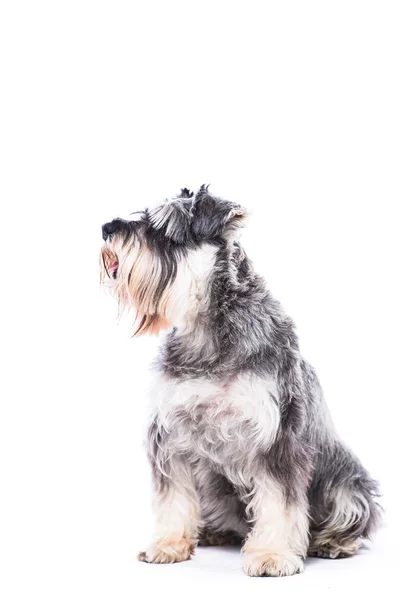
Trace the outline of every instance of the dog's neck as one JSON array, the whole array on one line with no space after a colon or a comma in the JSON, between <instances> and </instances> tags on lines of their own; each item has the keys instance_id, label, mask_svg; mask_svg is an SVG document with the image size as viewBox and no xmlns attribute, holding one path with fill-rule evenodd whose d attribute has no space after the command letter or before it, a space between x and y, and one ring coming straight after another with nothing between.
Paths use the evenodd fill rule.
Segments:
<instances>
[{"instance_id":1,"label":"dog's neck","mask_svg":"<svg viewBox=\"0 0 400 600\"><path fill-rule=\"evenodd\" d=\"M176 334L182 337L197 334L210 326L210 320L219 321L218 315L224 302L232 302L232 296L242 291L247 282L240 281L239 267L245 257L243 252L238 244L220 247L207 244L189 254L185 262L186 269L184 278L191 281L185 293L182 288L182 298L181 313L178 319L173 323L176 330Z\"/></svg>"},{"instance_id":2,"label":"dog's neck","mask_svg":"<svg viewBox=\"0 0 400 600\"><path fill-rule=\"evenodd\" d=\"M225 377L250 364L254 368L259 361L263 368L270 363L271 369L276 336L286 337L289 345L296 346L297 340L290 322L283 313L279 305L271 296L266 287L264 280L254 272L252 265L239 245L235 244L218 249L214 252L212 269L204 270L196 285L191 287L191 293L184 316L167 338L159 358L159 365L162 370L174 376L197 377ZM262 325L262 336L259 328L254 328L254 318Z\"/></svg>"}]
</instances>

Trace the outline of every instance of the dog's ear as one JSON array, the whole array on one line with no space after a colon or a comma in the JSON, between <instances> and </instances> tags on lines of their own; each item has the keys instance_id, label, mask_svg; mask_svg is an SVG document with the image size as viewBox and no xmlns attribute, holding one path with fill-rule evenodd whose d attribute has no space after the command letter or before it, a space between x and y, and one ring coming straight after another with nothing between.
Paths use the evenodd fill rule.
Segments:
<instances>
[{"instance_id":1,"label":"dog's ear","mask_svg":"<svg viewBox=\"0 0 400 600\"><path fill-rule=\"evenodd\" d=\"M149 214L150 221L154 229L163 230L164 235L175 243L182 244L186 242L190 229L190 210L192 202L187 200L183 200L179 198L190 198L190 195L181 195L175 200L171 201L167 201L162 205L152 210ZM186 192L186 188L180 193ZM191 193L187 190L189 194Z\"/></svg>"},{"instance_id":2,"label":"dog's ear","mask_svg":"<svg viewBox=\"0 0 400 600\"><path fill-rule=\"evenodd\" d=\"M246 210L238 204L215 197L208 193L208 186L202 185L193 202L191 211L192 217L191 227L194 237L198 240L206 241L220 237L230 238L234 237L238 229L243 226L246 216Z\"/></svg>"},{"instance_id":3,"label":"dog's ear","mask_svg":"<svg viewBox=\"0 0 400 600\"><path fill-rule=\"evenodd\" d=\"M180 194L176 197L181 198L191 198L194 196L194 192L189 190L188 188L181 188L181 191Z\"/></svg>"}]
</instances>

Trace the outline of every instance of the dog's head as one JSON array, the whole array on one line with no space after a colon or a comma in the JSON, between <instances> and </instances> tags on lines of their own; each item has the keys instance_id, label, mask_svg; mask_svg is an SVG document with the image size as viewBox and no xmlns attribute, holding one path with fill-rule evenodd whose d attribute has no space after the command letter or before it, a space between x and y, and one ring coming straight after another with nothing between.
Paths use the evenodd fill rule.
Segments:
<instances>
[{"instance_id":1,"label":"dog's head","mask_svg":"<svg viewBox=\"0 0 400 600\"><path fill-rule=\"evenodd\" d=\"M118 300L121 311L134 310L137 333L154 333L181 322L187 312L196 309L193 305L194 300L201 301L206 289L205 283L212 273L217 252L222 249L231 248L245 217L245 210L239 205L210 195L206 186L202 186L196 195L184 188L177 197L167 201L153 209L134 214L133 220L116 219L103 225L102 230L104 243L101 253L101 281L107 284Z\"/></svg>"}]
</instances>

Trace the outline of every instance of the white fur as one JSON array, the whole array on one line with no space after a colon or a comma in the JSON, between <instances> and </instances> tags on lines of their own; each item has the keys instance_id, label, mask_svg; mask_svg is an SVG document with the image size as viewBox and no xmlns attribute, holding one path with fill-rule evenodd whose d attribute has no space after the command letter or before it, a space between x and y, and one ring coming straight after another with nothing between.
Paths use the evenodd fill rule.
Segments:
<instances>
[{"instance_id":1,"label":"white fur","mask_svg":"<svg viewBox=\"0 0 400 600\"><path fill-rule=\"evenodd\" d=\"M209 283L209 279L214 267L217 248L208 244L204 244L201 248L190 250L184 260L178 263L178 273L173 288L174 295L180 298L180 310L171 315L171 323L180 328L182 331L186 329L201 310L205 310L208 306L206 288Z\"/></svg>"},{"instance_id":2,"label":"white fur","mask_svg":"<svg viewBox=\"0 0 400 600\"><path fill-rule=\"evenodd\" d=\"M160 493L155 496L154 504L154 508L156 515L156 524L155 539L158 541L165 541L172 538L178 540L184 537L192 542L196 539L198 526L200 515L199 506L193 481L192 473L183 462L176 461L174 468L174 481L172 485L169 485L165 492Z\"/></svg>"},{"instance_id":3,"label":"white fur","mask_svg":"<svg viewBox=\"0 0 400 600\"><path fill-rule=\"evenodd\" d=\"M248 488L252 462L251 447L268 449L275 439L279 426L279 411L276 400L278 393L274 379L265 379L249 374L242 374L233 380L224 382L213 382L203 379L175 380L161 374L156 380L151 391L152 415L157 414L157 421L169 434L168 451L171 455L191 452L195 448L199 457L210 459L221 469L225 469L228 479L242 488ZM164 455L162 461L169 460ZM247 456L247 460L243 462L243 456ZM244 466L237 469L238 463ZM158 466L162 471L162 463Z\"/></svg>"},{"instance_id":4,"label":"white fur","mask_svg":"<svg viewBox=\"0 0 400 600\"><path fill-rule=\"evenodd\" d=\"M301 505L287 507L282 491L279 485L269 477L265 476L260 480L255 481L251 499L246 509L252 516L254 526L242 550L243 554L243 567L246 573L251 576L258 576L265 575L276 576L291 575L302 571L304 567L301 558L306 556L308 541L308 526L307 503L305 498Z\"/></svg>"},{"instance_id":5,"label":"white fur","mask_svg":"<svg viewBox=\"0 0 400 600\"><path fill-rule=\"evenodd\" d=\"M176 457L171 459L171 467L173 474L173 481L164 489L160 490L155 496L153 506L156 518L153 542L145 552L139 555L139 559L147 562L160 563L177 562L189 559L196 543L198 530L200 522L200 508L194 484L193 475L187 463Z\"/></svg>"}]
</instances>

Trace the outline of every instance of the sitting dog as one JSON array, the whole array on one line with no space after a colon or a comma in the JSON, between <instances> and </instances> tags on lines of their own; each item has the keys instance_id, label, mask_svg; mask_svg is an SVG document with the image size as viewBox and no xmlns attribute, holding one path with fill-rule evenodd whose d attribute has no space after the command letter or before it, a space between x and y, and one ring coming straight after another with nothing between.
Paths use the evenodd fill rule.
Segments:
<instances>
[{"instance_id":1,"label":"sitting dog","mask_svg":"<svg viewBox=\"0 0 400 600\"><path fill-rule=\"evenodd\" d=\"M301 572L306 554L332 558L346 557L358 552L362 538L368 538L377 526L380 514L377 486L355 456L339 439L331 420L318 379L312 367L301 356L293 323L269 292L263 279L257 275L238 240L246 212L240 205L212 196L205 185L195 195L185 188L180 195L151 210L145 210L132 220L116 219L103 225L102 277L117 298L121 311L134 311L137 335L170 329L158 357L152 394L152 412L147 444L155 491L156 530L152 544L138 559L151 563L172 563L189 559L197 545L242 544L243 568L249 576L285 576Z\"/></svg>"}]
</instances>

